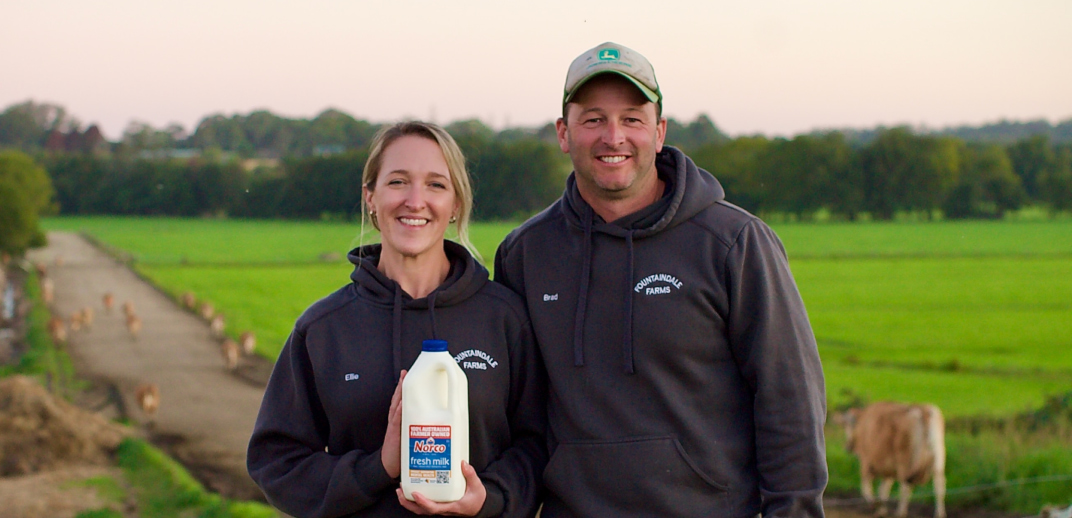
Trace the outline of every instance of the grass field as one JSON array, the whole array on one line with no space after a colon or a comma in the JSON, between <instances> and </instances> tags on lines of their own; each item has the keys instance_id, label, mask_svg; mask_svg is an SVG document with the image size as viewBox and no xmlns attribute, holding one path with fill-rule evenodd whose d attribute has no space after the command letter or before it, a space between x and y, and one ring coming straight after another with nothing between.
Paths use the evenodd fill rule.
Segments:
<instances>
[{"instance_id":1,"label":"grass field","mask_svg":"<svg viewBox=\"0 0 1072 518\"><path fill-rule=\"evenodd\" d=\"M830 411L854 401L888 399L931 402L940 405L948 419L967 423L979 418L1003 418L1040 408L1048 398L1072 391L1072 259L1072 220L1016 222L978 222L789 224L773 226L784 242L823 357ZM230 333L253 328L258 334L261 353L274 359L300 313L310 304L347 283L352 266L341 257L359 242L360 225L339 223L109 218L55 218L44 221L46 228L82 231L129 254L138 270L174 296L188 290L215 304L228 318ZM1072 424L1044 430L988 429L973 433L952 429L947 439L950 504L1036 513L1042 503L1072 504ZM857 491L856 461L842 449L840 432L828 426L829 493L848 496ZM489 266L498 243L515 224L476 224L471 229L473 241Z\"/></svg>"},{"instance_id":2,"label":"grass field","mask_svg":"<svg viewBox=\"0 0 1072 518\"><path fill-rule=\"evenodd\" d=\"M824 224L789 224L774 226L786 247L820 347L826 372L830 405L836 407L856 398L932 401L954 416L1003 415L1039 406L1047 396L1072 390L1072 261L1072 221L1065 221ZM332 222L254 221L201 219L49 218L45 228L83 231L133 256L137 269L175 296L188 290L211 302L228 317L229 331L256 330L262 354L274 359L300 313L311 303L349 282L350 264L341 257L360 242L360 225ZM497 245L515 224L473 224L472 240L490 266ZM974 397L981 387L1002 387L987 398ZM366 233L365 242L375 242L375 233ZM335 253L327 262L320 257Z\"/></svg>"}]
</instances>

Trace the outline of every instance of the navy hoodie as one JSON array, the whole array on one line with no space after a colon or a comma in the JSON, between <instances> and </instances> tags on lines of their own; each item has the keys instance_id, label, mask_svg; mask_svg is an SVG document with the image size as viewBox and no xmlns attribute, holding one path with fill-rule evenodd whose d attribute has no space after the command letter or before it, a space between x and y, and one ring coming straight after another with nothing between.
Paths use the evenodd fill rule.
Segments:
<instances>
[{"instance_id":1,"label":"navy hoodie","mask_svg":"<svg viewBox=\"0 0 1072 518\"><path fill-rule=\"evenodd\" d=\"M280 354L267 387L249 445L247 459L249 473L275 507L296 517L376 516L413 516L397 502L398 479L390 478L381 464L380 451L386 430L390 401L402 369L408 369L419 355L423 339L444 339L469 378L470 460L487 490L487 501L478 516L532 516L537 511L540 474L545 465L545 382L523 303L513 292L488 280L488 272L461 246L447 240L444 245L452 267L445 282L425 298L413 299L377 269L381 245L372 245L353 250L348 257L355 266L351 283L309 307L300 318Z\"/></svg>"},{"instance_id":2,"label":"navy hoodie","mask_svg":"<svg viewBox=\"0 0 1072 518\"><path fill-rule=\"evenodd\" d=\"M515 230L501 244L496 257L496 279L524 296L549 380L550 460L543 477L549 494L541 516L705 516L718 517L773 516L823 516L821 497L827 482L823 428L826 413L824 379L814 337L782 244L765 223L726 201L720 183L676 148L666 146L656 159L658 174L667 185L663 199L615 222L604 222L581 197L571 174L563 198Z\"/></svg>"}]
</instances>

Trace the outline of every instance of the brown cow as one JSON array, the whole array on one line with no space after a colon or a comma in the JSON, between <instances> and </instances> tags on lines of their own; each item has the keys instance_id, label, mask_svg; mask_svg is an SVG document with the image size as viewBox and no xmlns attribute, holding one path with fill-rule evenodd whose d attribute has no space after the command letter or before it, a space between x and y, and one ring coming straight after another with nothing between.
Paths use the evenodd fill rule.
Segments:
<instances>
[{"instance_id":1,"label":"brown cow","mask_svg":"<svg viewBox=\"0 0 1072 518\"><path fill-rule=\"evenodd\" d=\"M40 284L43 302L47 305L52 305L54 301L54 290L55 285L53 280L47 276L41 279Z\"/></svg>"},{"instance_id":2,"label":"brown cow","mask_svg":"<svg viewBox=\"0 0 1072 518\"><path fill-rule=\"evenodd\" d=\"M53 341L57 343L65 343L67 340L67 333L65 324L63 319L53 316L48 323L48 331Z\"/></svg>"},{"instance_id":3,"label":"brown cow","mask_svg":"<svg viewBox=\"0 0 1072 518\"><path fill-rule=\"evenodd\" d=\"M204 302L200 305L199 312L201 317L206 320L211 320L215 313L215 309L211 303Z\"/></svg>"},{"instance_id":4,"label":"brown cow","mask_svg":"<svg viewBox=\"0 0 1072 518\"><path fill-rule=\"evenodd\" d=\"M83 312L80 310L73 313L69 318L69 327L72 332L81 330L82 326L84 323L84 317Z\"/></svg>"},{"instance_id":5,"label":"brown cow","mask_svg":"<svg viewBox=\"0 0 1072 518\"><path fill-rule=\"evenodd\" d=\"M225 338L221 344L221 353L225 361L226 366L228 370L233 371L237 368L240 352L240 347L237 342L230 338Z\"/></svg>"},{"instance_id":6,"label":"brown cow","mask_svg":"<svg viewBox=\"0 0 1072 518\"><path fill-rule=\"evenodd\" d=\"M143 383L137 387L135 395L138 405L151 422L160 404L160 396L158 386L152 383Z\"/></svg>"},{"instance_id":7,"label":"brown cow","mask_svg":"<svg viewBox=\"0 0 1072 518\"><path fill-rule=\"evenodd\" d=\"M139 334L142 328L142 319L132 312L126 317L126 325L130 334L131 334L134 340L137 340Z\"/></svg>"},{"instance_id":8,"label":"brown cow","mask_svg":"<svg viewBox=\"0 0 1072 518\"><path fill-rule=\"evenodd\" d=\"M873 481L876 477L882 480L879 489L880 503L876 514L883 517L894 481L900 482L899 503L896 516L906 517L913 486L923 484L933 477L936 503L934 517L942 518L946 517L944 501L946 485L944 470L945 466L944 422L941 411L934 405L903 404L894 402L878 402L861 409L852 409L835 416L835 420L844 426L846 437L846 448L860 459L862 495L868 503L874 503Z\"/></svg>"},{"instance_id":9,"label":"brown cow","mask_svg":"<svg viewBox=\"0 0 1072 518\"><path fill-rule=\"evenodd\" d=\"M210 330L213 336L217 338L221 338L224 336L225 326L225 320L222 314L217 314L211 318L210 325Z\"/></svg>"},{"instance_id":10,"label":"brown cow","mask_svg":"<svg viewBox=\"0 0 1072 518\"><path fill-rule=\"evenodd\" d=\"M251 331L245 331L240 335L239 342L241 346L243 351L246 355L250 355L254 352L256 345L256 339L254 333Z\"/></svg>"},{"instance_id":11,"label":"brown cow","mask_svg":"<svg viewBox=\"0 0 1072 518\"><path fill-rule=\"evenodd\" d=\"M186 291L181 296L181 302L183 306L192 311L196 309L196 300L195 296L192 292Z\"/></svg>"},{"instance_id":12,"label":"brown cow","mask_svg":"<svg viewBox=\"0 0 1072 518\"><path fill-rule=\"evenodd\" d=\"M95 312L92 306L86 306L81 310L82 318L82 322L87 329L87 330L92 327L94 320Z\"/></svg>"}]
</instances>

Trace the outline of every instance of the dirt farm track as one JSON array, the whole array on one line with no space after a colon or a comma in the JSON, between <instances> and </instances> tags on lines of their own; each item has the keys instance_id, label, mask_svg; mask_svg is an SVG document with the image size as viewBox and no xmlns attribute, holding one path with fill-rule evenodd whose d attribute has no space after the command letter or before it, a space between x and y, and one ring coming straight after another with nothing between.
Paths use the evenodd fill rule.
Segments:
<instances>
[{"instance_id":1,"label":"dirt farm track","mask_svg":"<svg viewBox=\"0 0 1072 518\"><path fill-rule=\"evenodd\" d=\"M245 470L245 452L271 365L260 357L244 357L235 373L227 370L219 350L219 340L211 335L208 324L138 277L128 268L74 233L50 232L48 247L30 252L30 260L45 263L56 286L52 313L65 317L89 305L97 310L92 329L70 333L68 348L79 376L94 383L84 402L111 417L125 417L142 424L152 442L179 460L210 489L234 499L264 500ZM132 399L136 385L145 382L157 383L162 398L151 427ZM127 331L121 305L130 300L144 325L136 340ZM116 303L111 314L104 312L101 300L106 291L114 294Z\"/></svg>"},{"instance_id":2,"label":"dirt farm track","mask_svg":"<svg viewBox=\"0 0 1072 518\"><path fill-rule=\"evenodd\" d=\"M74 233L51 232L48 247L31 252L28 259L45 263L56 287L52 313L66 317L86 306L97 309L92 329L70 333L68 347L79 377L91 381L92 388L75 403L113 418L125 417L140 426L150 441L172 455L209 489L231 499L264 501L262 495L245 470L245 451L272 364L261 357L243 358L236 372L227 371L219 351L219 340L212 336L208 324L134 274L130 269ZM63 471L0 479L0 502L15 503L16 508L43 511L22 513L18 516L71 516L93 504L83 491L61 490L67 480L82 478L113 468L75 466ZM132 399L136 385L147 381L158 384L162 401L151 427ZM121 305L130 300L145 325L136 340L127 331ZM831 500L826 516L845 518L869 516L860 505L842 506ZM930 516L932 502L914 503L911 516ZM107 291L114 294L116 307L110 314L105 312L100 299ZM950 517L966 516L1005 517L1009 515L980 512L961 513L951 509Z\"/></svg>"}]
</instances>

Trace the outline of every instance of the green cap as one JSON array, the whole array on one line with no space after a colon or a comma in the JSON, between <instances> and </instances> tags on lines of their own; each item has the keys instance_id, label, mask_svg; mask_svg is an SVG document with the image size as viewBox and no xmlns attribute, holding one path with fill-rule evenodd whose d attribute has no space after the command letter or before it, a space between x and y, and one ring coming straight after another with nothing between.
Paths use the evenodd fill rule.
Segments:
<instances>
[{"instance_id":1,"label":"green cap","mask_svg":"<svg viewBox=\"0 0 1072 518\"><path fill-rule=\"evenodd\" d=\"M662 96L652 65L644 56L626 47L611 42L607 42L590 49L579 56L571 63L567 76L564 91L563 106L570 102L576 92L591 78L604 73L615 73L629 80L644 94L647 99L661 106Z\"/></svg>"}]
</instances>

